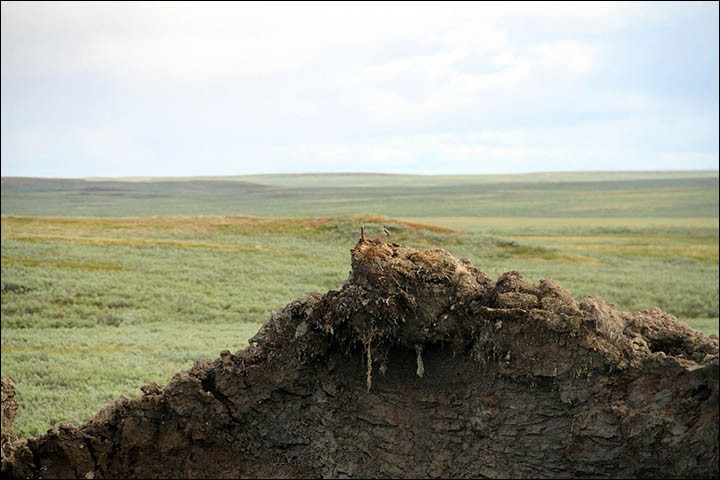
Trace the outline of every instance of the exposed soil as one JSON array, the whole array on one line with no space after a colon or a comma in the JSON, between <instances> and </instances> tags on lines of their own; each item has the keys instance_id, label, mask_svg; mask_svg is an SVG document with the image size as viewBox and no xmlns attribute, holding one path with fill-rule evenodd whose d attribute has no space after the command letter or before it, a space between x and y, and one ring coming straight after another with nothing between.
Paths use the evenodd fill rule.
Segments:
<instances>
[{"instance_id":1,"label":"exposed soil","mask_svg":"<svg viewBox=\"0 0 720 480\"><path fill-rule=\"evenodd\" d=\"M372 240L358 242L352 252L352 272L340 290L296 300L272 316L245 349L233 354L225 350L215 361L198 362L192 369L176 374L167 386L145 385L141 398L119 400L82 426L62 425L37 438L16 441L11 430L15 408L12 385L2 383L3 478L232 477L534 477L709 477L718 478L718 336L706 337L658 309L633 313L621 312L597 297L576 302L568 292L549 279L531 285L517 272L507 272L494 281L465 259L458 260L443 250L419 250Z\"/></svg>"},{"instance_id":2,"label":"exposed soil","mask_svg":"<svg viewBox=\"0 0 720 480\"><path fill-rule=\"evenodd\" d=\"M17 440L17 437L13 430L14 423L19 407L15 397L16 392L14 384L10 378L6 378L2 380L1 391L1 421L0 450L5 454L5 446Z\"/></svg>"}]
</instances>

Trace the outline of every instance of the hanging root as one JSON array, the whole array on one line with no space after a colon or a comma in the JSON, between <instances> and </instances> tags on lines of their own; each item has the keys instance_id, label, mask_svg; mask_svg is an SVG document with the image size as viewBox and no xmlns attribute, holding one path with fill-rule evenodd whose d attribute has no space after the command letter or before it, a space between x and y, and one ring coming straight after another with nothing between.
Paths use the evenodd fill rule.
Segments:
<instances>
[{"instance_id":1,"label":"hanging root","mask_svg":"<svg viewBox=\"0 0 720 480\"><path fill-rule=\"evenodd\" d=\"M415 346L415 350L417 354L417 369L416 373L421 379L424 375L425 371L423 362L422 357L422 353L423 349L422 345L417 345L417 343Z\"/></svg>"},{"instance_id":2,"label":"hanging root","mask_svg":"<svg viewBox=\"0 0 720 480\"><path fill-rule=\"evenodd\" d=\"M367 345L367 374L366 379L367 391L370 392L372 385L372 365L371 344L370 340Z\"/></svg>"}]
</instances>

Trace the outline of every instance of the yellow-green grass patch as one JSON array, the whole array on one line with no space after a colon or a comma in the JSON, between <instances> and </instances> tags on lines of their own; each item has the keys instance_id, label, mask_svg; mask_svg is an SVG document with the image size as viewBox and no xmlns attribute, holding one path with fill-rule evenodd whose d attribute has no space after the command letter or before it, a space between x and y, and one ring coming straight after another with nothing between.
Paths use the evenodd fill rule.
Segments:
<instances>
[{"instance_id":1,"label":"yellow-green grass patch","mask_svg":"<svg viewBox=\"0 0 720 480\"><path fill-rule=\"evenodd\" d=\"M532 217L488 217L482 216L472 217L464 216L430 217L417 216L419 217L401 217L402 220L440 226L453 229L461 230L481 228L486 229L500 228L505 229L532 228L538 229L543 228L577 227L592 228L598 227L607 228L697 228L720 229L720 220L716 217L689 217L685 218L669 217Z\"/></svg>"},{"instance_id":2,"label":"yellow-green grass patch","mask_svg":"<svg viewBox=\"0 0 720 480\"><path fill-rule=\"evenodd\" d=\"M575 263L598 263L598 259L581 255L564 253L554 249L538 246L520 244L514 243L501 243L502 255L520 257L530 260L536 260Z\"/></svg>"},{"instance_id":3,"label":"yellow-green grass patch","mask_svg":"<svg viewBox=\"0 0 720 480\"><path fill-rule=\"evenodd\" d=\"M587 235L579 236L557 235L538 235L518 233L512 236L521 238L524 242L528 242L551 246L563 252L575 252L587 254L591 253L624 256L642 256L660 258L687 258L701 261L718 263L719 250L717 237L700 235L696 237L683 235L669 236L660 236L637 234L632 236L620 234L616 235Z\"/></svg>"},{"instance_id":4,"label":"yellow-green grass patch","mask_svg":"<svg viewBox=\"0 0 720 480\"><path fill-rule=\"evenodd\" d=\"M2 256L1 261L3 265L21 265L27 267L45 267L49 266L57 268L76 269L93 271L102 270L126 270L126 268L118 264L107 262L76 262L68 260L54 259L39 259L23 257L15 258Z\"/></svg>"},{"instance_id":5,"label":"yellow-green grass patch","mask_svg":"<svg viewBox=\"0 0 720 480\"><path fill-rule=\"evenodd\" d=\"M33 236L61 239L65 237L85 237L101 232L105 234L102 238L108 238L107 233L120 234L125 237L129 235L148 235L154 233L165 234L169 231L197 233L202 232L213 233L213 231L243 233L292 233L317 232L334 223L348 221L360 225L364 223L392 223L410 229L431 231L436 233L455 234L463 233L446 227L396 219L387 216L366 214L340 217L286 217L216 216L167 216L145 217L75 217L71 218L55 217L23 217L3 215L1 221L4 238L16 238L21 233L29 239Z\"/></svg>"},{"instance_id":6,"label":"yellow-green grass patch","mask_svg":"<svg viewBox=\"0 0 720 480\"><path fill-rule=\"evenodd\" d=\"M158 246L176 248L191 248L212 249L253 253L261 252L282 254L291 253L283 250L267 248L260 245L247 245L232 243L227 243L158 239L136 238L119 238L51 235L29 235L9 234L2 236L2 239L32 242L68 242L76 244L98 246L121 246L153 248Z\"/></svg>"},{"instance_id":7,"label":"yellow-green grass patch","mask_svg":"<svg viewBox=\"0 0 720 480\"><path fill-rule=\"evenodd\" d=\"M713 334L718 335L720 328L720 324L719 320L716 316L715 318L680 318L680 320L686 323L696 330L708 336Z\"/></svg>"},{"instance_id":8,"label":"yellow-green grass patch","mask_svg":"<svg viewBox=\"0 0 720 480\"><path fill-rule=\"evenodd\" d=\"M584 245L563 245L562 250L588 253L591 252L609 255L628 256L638 256L660 258L686 258L706 262L711 262L718 263L718 245L712 245L677 246L667 245L655 245L651 244L641 245L605 244L586 244Z\"/></svg>"},{"instance_id":9,"label":"yellow-green grass patch","mask_svg":"<svg viewBox=\"0 0 720 480\"><path fill-rule=\"evenodd\" d=\"M16 432L23 438L40 434L62 421L69 421L76 424L90 420L101 407L123 395L132 397L141 395L140 386L153 381L167 385L173 374L191 367L194 361L203 358L216 358L221 350L237 351L247 346L247 340L258 330L259 324L241 323L201 324L180 324L166 322L147 325L100 326L91 328L57 328L49 335L47 329L15 329L3 328L2 343L2 376L12 378L17 388L20 407L16 423Z\"/></svg>"}]
</instances>

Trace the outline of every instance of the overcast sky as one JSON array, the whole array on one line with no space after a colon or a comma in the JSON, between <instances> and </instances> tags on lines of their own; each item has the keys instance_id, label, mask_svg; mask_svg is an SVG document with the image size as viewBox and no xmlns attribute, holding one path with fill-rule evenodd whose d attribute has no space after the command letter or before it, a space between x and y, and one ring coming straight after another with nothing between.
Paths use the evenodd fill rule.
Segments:
<instances>
[{"instance_id":1,"label":"overcast sky","mask_svg":"<svg viewBox=\"0 0 720 480\"><path fill-rule=\"evenodd\" d=\"M286 172L494 173L571 170L718 169L718 3L392 3L50 3L2 2L2 175L60 177L226 175Z\"/></svg>"}]
</instances>

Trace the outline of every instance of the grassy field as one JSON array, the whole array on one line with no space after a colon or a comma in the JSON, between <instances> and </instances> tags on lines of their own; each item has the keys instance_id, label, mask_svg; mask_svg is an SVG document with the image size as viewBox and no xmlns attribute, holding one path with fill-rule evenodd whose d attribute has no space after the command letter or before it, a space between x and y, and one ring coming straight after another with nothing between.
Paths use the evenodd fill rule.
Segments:
<instances>
[{"instance_id":1,"label":"grassy field","mask_svg":"<svg viewBox=\"0 0 720 480\"><path fill-rule=\"evenodd\" d=\"M513 176L446 176L438 177L382 175L276 175L241 177L225 179L142 181L94 180L51 180L16 178L2 178L2 214L68 216L239 215L304 217L380 214L398 218L411 217L447 217L564 218L589 217L718 218L718 172L652 173L623 175L606 173L544 174Z\"/></svg>"},{"instance_id":2,"label":"grassy field","mask_svg":"<svg viewBox=\"0 0 720 480\"><path fill-rule=\"evenodd\" d=\"M718 176L708 172L696 175L651 173L622 176L607 174L559 174L531 182L531 178L462 178L410 177L400 188L377 180L380 176L288 176L190 181L112 181L125 189L141 185L149 195L143 202L130 193L113 196L104 191L86 194L87 204L78 199L77 187L99 182L2 179L2 375L14 378L22 405L16 429L21 436L37 435L61 421L82 422L119 395L136 396L146 381L166 383L174 372L190 367L197 358L214 358L222 349L240 350L270 313L303 294L339 288L349 272L349 250L357 240L361 223L375 237L383 223L392 231L392 241L418 247L443 247L459 257L467 257L493 278L510 269L520 270L532 281L551 277L572 291L575 297L601 296L625 310L638 310L657 305L707 334L718 333ZM164 212L177 200L177 216L147 216ZM572 216L567 208L595 205ZM400 219L356 212L392 213ZM281 192L290 196L265 203ZM353 191L370 196L365 204ZM412 205L407 197L417 198L421 205ZM503 206L508 190L516 191ZM622 209L623 200L637 207ZM526 214L507 215L503 209ZM363 183L378 181L374 188ZM189 197L179 196L184 187Z\"/></svg>"}]
</instances>

